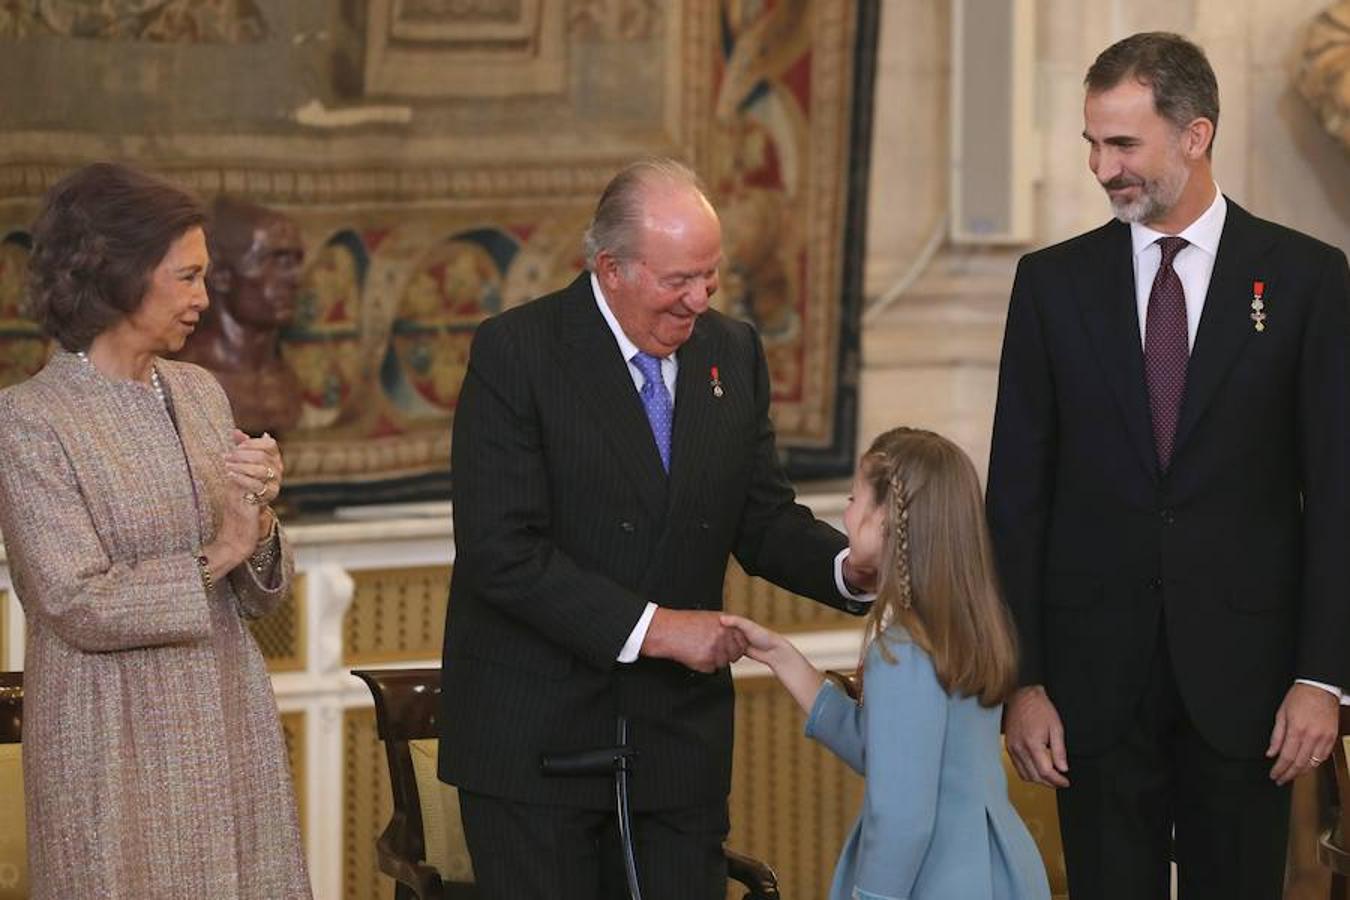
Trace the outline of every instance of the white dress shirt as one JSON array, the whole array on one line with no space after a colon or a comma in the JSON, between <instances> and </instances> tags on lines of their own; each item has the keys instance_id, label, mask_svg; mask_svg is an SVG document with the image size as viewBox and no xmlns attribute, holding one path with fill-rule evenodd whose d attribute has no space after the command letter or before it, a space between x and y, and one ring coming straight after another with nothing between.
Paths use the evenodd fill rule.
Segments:
<instances>
[{"instance_id":1,"label":"white dress shirt","mask_svg":"<svg viewBox=\"0 0 1350 900\"><path fill-rule=\"evenodd\" d=\"M1211 279L1226 216L1227 204L1222 193L1215 184L1215 198L1205 212L1177 235L1189 242L1174 257L1173 268L1181 281L1185 297L1187 317L1188 346L1193 351L1196 337ZM1161 263L1161 248L1156 242L1161 238L1171 236L1139 223L1130 223L1138 318L1141 346L1146 338L1147 309L1153 283ZM1342 704L1350 705L1350 697L1346 697L1339 687L1307 679L1295 679L1299 682L1320 688L1336 695Z\"/></svg>"},{"instance_id":2,"label":"white dress shirt","mask_svg":"<svg viewBox=\"0 0 1350 900\"><path fill-rule=\"evenodd\" d=\"M1188 347L1193 349L1226 217L1227 203L1216 184L1214 200L1202 215L1177 235L1190 243L1176 254L1173 265L1184 290L1187 315ZM1161 248L1156 242L1161 238L1171 236L1138 223L1131 223L1136 297L1141 347L1145 337L1148 305L1153 283L1161 263Z\"/></svg>"},{"instance_id":3,"label":"white dress shirt","mask_svg":"<svg viewBox=\"0 0 1350 900\"><path fill-rule=\"evenodd\" d=\"M636 390L640 392L645 380L641 370L631 361L640 350L623 330L610 308L595 273L590 273L591 285L598 309L612 332L622 355L626 361ZM630 663L636 660L658 605L649 601L617 657L617 662ZM853 594L847 587L842 574L843 561L849 555L847 547L835 557L834 570L836 587L844 598L868 603L876 597L871 594ZM675 399L678 362L675 353L661 359L661 374L673 404Z\"/></svg>"}]
</instances>

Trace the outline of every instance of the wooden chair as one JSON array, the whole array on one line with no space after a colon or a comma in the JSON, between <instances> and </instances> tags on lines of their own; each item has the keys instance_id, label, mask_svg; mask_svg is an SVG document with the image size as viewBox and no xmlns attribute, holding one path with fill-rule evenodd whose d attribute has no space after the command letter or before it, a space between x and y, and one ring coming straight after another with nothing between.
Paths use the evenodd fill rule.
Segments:
<instances>
[{"instance_id":1,"label":"wooden chair","mask_svg":"<svg viewBox=\"0 0 1350 900\"><path fill-rule=\"evenodd\" d=\"M396 881L395 900L468 900L479 896L474 887L468 855L458 821L445 823L440 792L454 790L439 783L436 776L436 751L440 688L440 669L355 670L352 674L362 679L371 690L375 703L378 734L386 749L394 807L390 822L376 842L379 869ZM763 862L726 850L729 877L748 888L743 900L780 900L775 874Z\"/></svg>"},{"instance_id":2,"label":"wooden chair","mask_svg":"<svg viewBox=\"0 0 1350 900\"><path fill-rule=\"evenodd\" d=\"M21 744L23 697L23 672L0 672L0 744Z\"/></svg>"},{"instance_id":3,"label":"wooden chair","mask_svg":"<svg viewBox=\"0 0 1350 900\"><path fill-rule=\"evenodd\" d=\"M1350 707L1342 706L1340 710L1339 733L1330 762L1334 767L1338 811L1332 824L1322 832L1318 845L1317 860L1332 871L1330 897L1334 900L1350 900L1350 893L1347 889L1350 877L1350 820L1350 757L1347 752L1347 743L1350 739Z\"/></svg>"},{"instance_id":4,"label":"wooden chair","mask_svg":"<svg viewBox=\"0 0 1350 900\"><path fill-rule=\"evenodd\" d=\"M0 830L0 900L18 900L27 896L27 871L24 800L21 761L23 702L23 672L0 672L0 820L8 824ZM7 823L16 823L18 827L12 827Z\"/></svg>"}]
</instances>

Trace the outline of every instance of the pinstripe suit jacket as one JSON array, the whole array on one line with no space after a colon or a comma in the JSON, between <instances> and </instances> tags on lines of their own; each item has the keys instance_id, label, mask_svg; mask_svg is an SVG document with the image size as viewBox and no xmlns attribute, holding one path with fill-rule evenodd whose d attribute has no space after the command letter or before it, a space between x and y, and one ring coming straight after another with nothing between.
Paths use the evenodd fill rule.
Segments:
<instances>
[{"instance_id":1,"label":"pinstripe suit jacket","mask_svg":"<svg viewBox=\"0 0 1350 900\"><path fill-rule=\"evenodd\" d=\"M584 274L565 289L485 321L476 334L453 428L454 518L457 553L444 648L442 737L438 770L443 780L480 793L529 802L603 808L613 804L608 779L544 779L539 773L540 753L613 744L616 712L626 714L639 756L632 785L634 808L648 810L720 802L729 791L733 701L729 672L700 675L668 661L644 659L626 667L614 661L649 600L670 608L720 610L726 563L733 552L746 570L821 602L845 607L833 583L832 561L846 539L798 504L776 458L769 408L769 381L761 343L751 327L709 310L680 351L670 475L666 475L631 377ZM716 398L708 382L715 365L725 392Z\"/></svg>"}]
</instances>

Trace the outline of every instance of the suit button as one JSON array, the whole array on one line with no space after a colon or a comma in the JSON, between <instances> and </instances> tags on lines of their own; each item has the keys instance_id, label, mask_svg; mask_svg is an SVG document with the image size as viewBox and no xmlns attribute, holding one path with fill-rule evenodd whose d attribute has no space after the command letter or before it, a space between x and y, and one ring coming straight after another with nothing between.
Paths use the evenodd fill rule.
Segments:
<instances>
[{"instance_id":1,"label":"suit button","mask_svg":"<svg viewBox=\"0 0 1350 900\"><path fill-rule=\"evenodd\" d=\"M1163 579L1155 577L1148 582L1148 587L1154 592L1160 592L1163 587Z\"/></svg>"},{"instance_id":2,"label":"suit button","mask_svg":"<svg viewBox=\"0 0 1350 900\"><path fill-rule=\"evenodd\" d=\"M1173 525L1175 522L1175 516L1172 510L1168 509L1164 509L1160 511L1160 517L1164 525Z\"/></svg>"},{"instance_id":3,"label":"suit button","mask_svg":"<svg viewBox=\"0 0 1350 900\"><path fill-rule=\"evenodd\" d=\"M699 520L698 525L699 529L706 531L710 529L710 523L705 520Z\"/></svg>"},{"instance_id":4,"label":"suit button","mask_svg":"<svg viewBox=\"0 0 1350 900\"><path fill-rule=\"evenodd\" d=\"M624 532L631 533L635 531L636 527L634 523L627 520L620 521L620 527Z\"/></svg>"}]
</instances>

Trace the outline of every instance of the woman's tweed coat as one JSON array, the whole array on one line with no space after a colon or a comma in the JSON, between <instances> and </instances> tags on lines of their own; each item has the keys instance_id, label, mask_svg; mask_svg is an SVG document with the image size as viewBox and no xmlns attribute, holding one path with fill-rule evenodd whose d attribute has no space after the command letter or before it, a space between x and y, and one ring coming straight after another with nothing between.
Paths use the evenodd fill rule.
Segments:
<instances>
[{"instance_id":1,"label":"woman's tweed coat","mask_svg":"<svg viewBox=\"0 0 1350 900\"><path fill-rule=\"evenodd\" d=\"M106 377L77 356L59 351L36 377L0 393L0 521L14 584L26 618L24 769L32 898L178 898L270 900L310 897L282 734L264 662L243 620L273 609L289 593L293 562L283 539L281 562L260 574L242 564L207 595L193 553L213 538L229 491L222 456L231 446L232 419L226 396L208 372L185 363L157 361L178 427L149 385Z\"/></svg>"}]
</instances>

